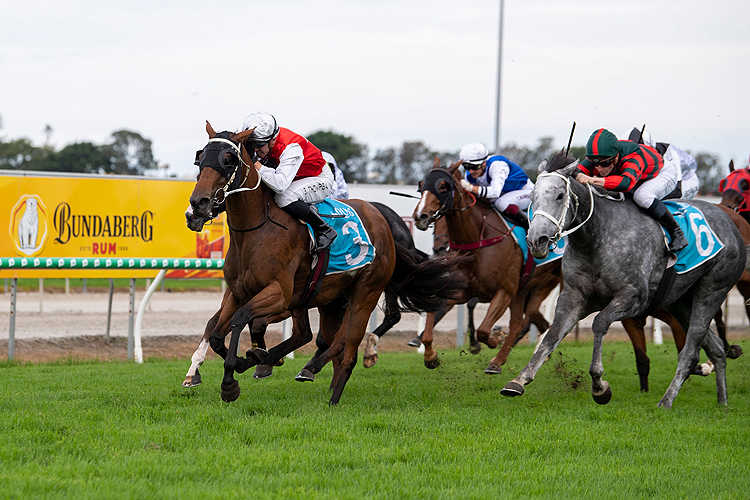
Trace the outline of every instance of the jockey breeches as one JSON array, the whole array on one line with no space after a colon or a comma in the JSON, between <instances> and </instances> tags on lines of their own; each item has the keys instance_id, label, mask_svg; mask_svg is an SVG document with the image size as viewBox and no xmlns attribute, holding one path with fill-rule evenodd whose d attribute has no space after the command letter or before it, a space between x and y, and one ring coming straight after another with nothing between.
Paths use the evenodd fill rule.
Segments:
<instances>
[{"instance_id":1,"label":"jockey breeches","mask_svg":"<svg viewBox=\"0 0 750 500\"><path fill-rule=\"evenodd\" d=\"M633 194L633 198L637 205L645 209L649 208L656 199L661 200L675 189L680 176L680 171L678 166L670 163L665 163L657 177L647 180L636 189Z\"/></svg>"},{"instance_id":2,"label":"jockey breeches","mask_svg":"<svg viewBox=\"0 0 750 500\"><path fill-rule=\"evenodd\" d=\"M321 202L330 195L335 184L335 180L332 172L330 168L323 168L320 174L314 177L307 177L293 181L286 190L281 193L275 195L275 201L280 207L284 207L295 201L301 200L308 204L312 204Z\"/></svg>"},{"instance_id":3,"label":"jockey breeches","mask_svg":"<svg viewBox=\"0 0 750 500\"><path fill-rule=\"evenodd\" d=\"M698 194L699 188L699 180L697 175L691 175L690 177L682 179L682 199L689 200L694 198Z\"/></svg>"},{"instance_id":4,"label":"jockey breeches","mask_svg":"<svg viewBox=\"0 0 750 500\"><path fill-rule=\"evenodd\" d=\"M532 181L528 180L525 186L518 190L503 193L501 196L494 200L494 204L498 211L503 212L507 209L508 206L512 204L518 206L519 209L523 211L527 210L531 201L530 196L534 186Z\"/></svg>"}]
</instances>

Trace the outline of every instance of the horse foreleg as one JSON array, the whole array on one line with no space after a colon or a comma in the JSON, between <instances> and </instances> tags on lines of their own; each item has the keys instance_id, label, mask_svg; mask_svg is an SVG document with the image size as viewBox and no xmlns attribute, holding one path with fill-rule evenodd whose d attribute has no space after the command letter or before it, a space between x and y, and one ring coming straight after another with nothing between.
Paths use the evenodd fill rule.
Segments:
<instances>
[{"instance_id":1,"label":"horse foreleg","mask_svg":"<svg viewBox=\"0 0 750 500\"><path fill-rule=\"evenodd\" d=\"M640 390L644 392L648 392L648 378L650 371L650 360L647 353L645 334L642 323L632 318L621 320L621 322L632 343L636 360L637 371L640 381Z\"/></svg>"},{"instance_id":2,"label":"horse foreleg","mask_svg":"<svg viewBox=\"0 0 750 500\"><path fill-rule=\"evenodd\" d=\"M493 297L490 303L489 307L485 316L477 331L477 340L484 343L491 348L496 348L500 342L500 338L497 334L493 334L492 329L495 324L505 312L512 301L513 295L504 289L500 289Z\"/></svg>"},{"instance_id":3,"label":"horse foreleg","mask_svg":"<svg viewBox=\"0 0 750 500\"><path fill-rule=\"evenodd\" d=\"M208 322L205 328L203 336L198 347L191 358L191 364L182 384L182 387L187 388L197 386L201 384L201 377L198 369L204 362L209 345L209 341L208 340L212 331L218 323L221 312L221 309L216 312Z\"/></svg>"},{"instance_id":4,"label":"horse foreleg","mask_svg":"<svg viewBox=\"0 0 750 500\"><path fill-rule=\"evenodd\" d=\"M505 339L502 346L485 370L485 374L498 374L502 373L502 367L507 361L508 356L523 328L524 322L524 305L526 297L517 295L510 305L510 313L511 315L509 327L509 334Z\"/></svg>"},{"instance_id":5,"label":"horse foreleg","mask_svg":"<svg viewBox=\"0 0 750 500\"><path fill-rule=\"evenodd\" d=\"M481 344L477 340L475 334L474 311L476 306L479 302L478 298L474 297L466 303L468 314L468 333L470 346L469 351L470 353L475 355L481 352Z\"/></svg>"},{"instance_id":6,"label":"horse foreleg","mask_svg":"<svg viewBox=\"0 0 750 500\"><path fill-rule=\"evenodd\" d=\"M241 332L243 328L257 317L269 316L279 314L287 309L291 295L291 284L285 288L279 281L274 281L256 295L246 304L239 308L232 317L230 324L231 328L231 334L230 343L224 364L224 374L221 386L221 396L224 401L229 402L236 400L240 393L239 383L234 379L234 371L241 373L257 363L256 359L249 360L237 355Z\"/></svg>"},{"instance_id":7,"label":"horse foreleg","mask_svg":"<svg viewBox=\"0 0 750 500\"><path fill-rule=\"evenodd\" d=\"M401 317L401 312L398 306L398 298L396 294L392 293L385 293L385 314L383 322L372 332L366 335L366 344L363 359L363 364L365 368L369 368L375 365L378 361L377 346L380 337L384 334L400 321Z\"/></svg>"},{"instance_id":8,"label":"horse foreleg","mask_svg":"<svg viewBox=\"0 0 750 500\"><path fill-rule=\"evenodd\" d=\"M434 369L438 367L440 363L437 351L433 347L434 324L435 320L435 314L429 312L426 317L425 328L422 337L422 343L425 347L424 358L424 364L429 369Z\"/></svg>"},{"instance_id":9,"label":"horse foreleg","mask_svg":"<svg viewBox=\"0 0 750 500\"><path fill-rule=\"evenodd\" d=\"M563 288L556 305L554 321L527 365L520 371L518 376L511 381L501 390L501 394L509 397L522 395L525 391L524 386L532 382L538 370L562 340L574 327L579 320L590 313L584 296L575 290Z\"/></svg>"}]
</instances>

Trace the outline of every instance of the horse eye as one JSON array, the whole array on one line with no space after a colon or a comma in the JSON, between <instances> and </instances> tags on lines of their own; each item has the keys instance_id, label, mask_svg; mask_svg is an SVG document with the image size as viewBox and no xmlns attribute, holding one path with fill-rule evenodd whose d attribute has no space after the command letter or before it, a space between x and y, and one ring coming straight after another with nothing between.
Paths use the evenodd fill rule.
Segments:
<instances>
[{"instance_id":1,"label":"horse eye","mask_svg":"<svg viewBox=\"0 0 750 500\"><path fill-rule=\"evenodd\" d=\"M563 193L559 193L556 199L558 201L562 201L563 199Z\"/></svg>"},{"instance_id":2,"label":"horse eye","mask_svg":"<svg viewBox=\"0 0 750 500\"><path fill-rule=\"evenodd\" d=\"M438 191L442 193L446 193L450 191L450 187L448 183L444 181L441 181L438 186Z\"/></svg>"},{"instance_id":3,"label":"horse eye","mask_svg":"<svg viewBox=\"0 0 750 500\"><path fill-rule=\"evenodd\" d=\"M750 187L750 185L747 180L743 180L740 182L740 186L743 191L747 191Z\"/></svg>"}]
</instances>

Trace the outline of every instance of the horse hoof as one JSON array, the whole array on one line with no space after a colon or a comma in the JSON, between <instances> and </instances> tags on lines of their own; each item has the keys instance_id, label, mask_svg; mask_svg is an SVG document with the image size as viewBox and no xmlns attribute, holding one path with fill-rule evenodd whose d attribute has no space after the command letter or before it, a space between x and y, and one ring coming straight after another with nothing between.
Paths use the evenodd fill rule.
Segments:
<instances>
[{"instance_id":1,"label":"horse hoof","mask_svg":"<svg viewBox=\"0 0 750 500\"><path fill-rule=\"evenodd\" d=\"M469 349L469 352L474 355L478 354L480 353L482 348L481 344L477 342L477 343L471 345Z\"/></svg>"},{"instance_id":2,"label":"horse hoof","mask_svg":"<svg viewBox=\"0 0 750 500\"><path fill-rule=\"evenodd\" d=\"M421 339L418 337L416 337L408 342L407 345L413 347L419 347L421 344Z\"/></svg>"},{"instance_id":3,"label":"horse hoof","mask_svg":"<svg viewBox=\"0 0 750 500\"><path fill-rule=\"evenodd\" d=\"M182 384L182 387L185 388L195 387L201 384L202 382L200 374L196 370L196 374L192 376L186 376Z\"/></svg>"},{"instance_id":4,"label":"horse hoof","mask_svg":"<svg viewBox=\"0 0 750 500\"><path fill-rule=\"evenodd\" d=\"M483 373L491 375L501 374L502 372L502 368L496 364L494 363L490 363Z\"/></svg>"},{"instance_id":5,"label":"horse hoof","mask_svg":"<svg viewBox=\"0 0 750 500\"><path fill-rule=\"evenodd\" d=\"M315 377L315 376L308 368L304 368L296 375L295 380L300 382L304 382L308 381L310 382L314 381Z\"/></svg>"},{"instance_id":6,"label":"horse hoof","mask_svg":"<svg viewBox=\"0 0 750 500\"><path fill-rule=\"evenodd\" d=\"M228 384L222 383L221 388L221 397L223 401L228 402L232 402L238 399L241 391L239 384L236 380L232 380L232 382Z\"/></svg>"},{"instance_id":7,"label":"horse hoof","mask_svg":"<svg viewBox=\"0 0 750 500\"><path fill-rule=\"evenodd\" d=\"M611 388L607 383L606 389L601 393L597 395L597 394L592 393L592 397L597 404L604 405L610 402L612 396L612 392Z\"/></svg>"},{"instance_id":8,"label":"horse hoof","mask_svg":"<svg viewBox=\"0 0 750 500\"><path fill-rule=\"evenodd\" d=\"M246 359L254 361L254 364L261 364L264 360L268 353L267 349L258 348L254 348L256 349L251 349L246 351Z\"/></svg>"},{"instance_id":9,"label":"horse hoof","mask_svg":"<svg viewBox=\"0 0 750 500\"><path fill-rule=\"evenodd\" d=\"M519 396L524 394L525 390L522 385L514 381L510 381L512 382L507 383L505 387L501 389L501 393L503 396L512 397Z\"/></svg>"},{"instance_id":10,"label":"horse hoof","mask_svg":"<svg viewBox=\"0 0 750 500\"><path fill-rule=\"evenodd\" d=\"M376 354L372 356L367 356L363 357L363 364L365 368L370 368L376 364L378 360L378 355Z\"/></svg>"},{"instance_id":11,"label":"horse hoof","mask_svg":"<svg viewBox=\"0 0 750 500\"><path fill-rule=\"evenodd\" d=\"M743 354L742 348L739 345L735 344L731 346L730 347L726 354L726 357L730 359L736 359Z\"/></svg>"},{"instance_id":12,"label":"horse hoof","mask_svg":"<svg viewBox=\"0 0 750 500\"><path fill-rule=\"evenodd\" d=\"M437 355L434 359L430 360L425 360L425 366L429 369L436 369L440 364L440 360L438 356Z\"/></svg>"},{"instance_id":13,"label":"horse hoof","mask_svg":"<svg viewBox=\"0 0 750 500\"><path fill-rule=\"evenodd\" d=\"M272 366L268 365L257 365L257 366L253 375L253 379L262 379L270 377L273 373L272 370Z\"/></svg>"},{"instance_id":14,"label":"horse hoof","mask_svg":"<svg viewBox=\"0 0 750 500\"><path fill-rule=\"evenodd\" d=\"M664 398L661 399L657 405L657 407L659 407L667 409L671 409L672 403L671 405L671 401L667 400L665 396Z\"/></svg>"}]
</instances>

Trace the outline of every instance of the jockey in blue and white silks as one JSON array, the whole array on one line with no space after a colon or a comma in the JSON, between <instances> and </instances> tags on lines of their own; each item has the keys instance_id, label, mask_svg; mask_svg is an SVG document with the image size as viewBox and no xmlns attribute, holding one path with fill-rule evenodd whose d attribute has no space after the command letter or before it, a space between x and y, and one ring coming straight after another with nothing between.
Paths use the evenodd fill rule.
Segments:
<instances>
[{"instance_id":1,"label":"jockey in blue and white silks","mask_svg":"<svg viewBox=\"0 0 750 500\"><path fill-rule=\"evenodd\" d=\"M528 229L528 219L524 212L530 205L530 197L534 184L520 166L501 155L490 156L486 147L481 143L476 142L465 145L460 151L460 159L466 171L465 178L461 182L462 187L479 197L492 201L499 212L508 219L518 225Z\"/></svg>"}]
</instances>

